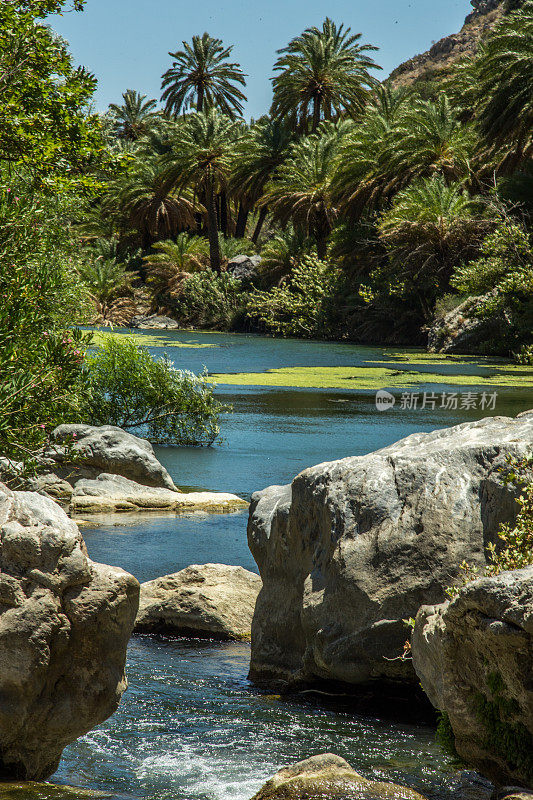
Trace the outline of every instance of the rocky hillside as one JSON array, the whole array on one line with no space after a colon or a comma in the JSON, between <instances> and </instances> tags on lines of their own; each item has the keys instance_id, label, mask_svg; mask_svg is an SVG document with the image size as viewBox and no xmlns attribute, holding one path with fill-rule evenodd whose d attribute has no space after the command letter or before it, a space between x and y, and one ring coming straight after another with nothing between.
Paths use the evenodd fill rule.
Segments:
<instances>
[{"instance_id":1,"label":"rocky hillside","mask_svg":"<svg viewBox=\"0 0 533 800\"><path fill-rule=\"evenodd\" d=\"M462 58L474 54L479 42L503 15L522 5L523 0L470 0L474 10L468 15L460 32L446 37L437 42L427 52L415 56L399 66L391 74L392 83L396 86L408 86L418 81L425 80L432 80L441 75L444 76L455 63Z\"/></svg>"}]
</instances>

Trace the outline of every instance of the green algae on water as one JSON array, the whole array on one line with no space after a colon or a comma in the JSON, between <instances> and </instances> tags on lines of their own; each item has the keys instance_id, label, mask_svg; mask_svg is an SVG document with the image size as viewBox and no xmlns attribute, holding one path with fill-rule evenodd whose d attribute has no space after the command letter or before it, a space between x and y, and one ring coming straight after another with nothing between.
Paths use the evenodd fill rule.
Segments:
<instances>
[{"instance_id":1,"label":"green algae on water","mask_svg":"<svg viewBox=\"0 0 533 800\"><path fill-rule=\"evenodd\" d=\"M494 374L482 376L474 374L442 374L403 369L392 369L378 366L305 367L289 367L274 369L259 373L215 374L209 376L216 385L227 385L356 390L377 390L382 388L395 389L408 388L424 385L440 385L470 387L533 388L533 369L517 369L515 365L499 365Z\"/></svg>"},{"instance_id":2,"label":"green algae on water","mask_svg":"<svg viewBox=\"0 0 533 800\"><path fill-rule=\"evenodd\" d=\"M101 346L105 341L109 337L119 338L126 337L135 342L135 344L146 347L177 348L203 349L208 348L217 348L219 345L208 343L201 343L191 340L183 342L171 339L164 335L158 336L153 334L137 333L124 333L113 331L108 331L96 330L93 334L92 344L95 346Z\"/></svg>"}]
</instances>

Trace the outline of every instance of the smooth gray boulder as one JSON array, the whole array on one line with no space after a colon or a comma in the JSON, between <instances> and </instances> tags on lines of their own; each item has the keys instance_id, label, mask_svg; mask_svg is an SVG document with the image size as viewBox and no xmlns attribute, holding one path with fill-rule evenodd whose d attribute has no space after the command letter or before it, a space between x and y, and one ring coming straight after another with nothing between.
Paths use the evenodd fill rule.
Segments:
<instances>
[{"instance_id":1,"label":"smooth gray boulder","mask_svg":"<svg viewBox=\"0 0 533 800\"><path fill-rule=\"evenodd\" d=\"M140 329L149 329L170 330L179 329L180 325L177 321L169 317L161 315L154 314L152 315L137 315L132 318L129 323L130 327Z\"/></svg>"},{"instance_id":2,"label":"smooth gray boulder","mask_svg":"<svg viewBox=\"0 0 533 800\"><path fill-rule=\"evenodd\" d=\"M235 495L229 493L207 492L181 492L165 488L144 486L119 475L102 473L95 479L81 479L76 483L70 502L70 510L71 514L130 512L174 511L179 512L195 511L228 512L247 507L247 502Z\"/></svg>"},{"instance_id":3,"label":"smooth gray boulder","mask_svg":"<svg viewBox=\"0 0 533 800\"><path fill-rule=\"evenodd\" d=\"M76 424L65 424L56 428L51 435L52 446L46 454L60 464L64 457L66 444L77 458L75 466L67 465L68 481L72 484L81 478L95 477L101 473L109 473L123 476L145 486L159 487L177 491L172 478L156 457L152 445L146 440L133 435L116 426L95 426Z\"/></svg>"},{"instance_id":4,"label":"smooth gray boulder","mask_svg":"<svg viewBox=\"0 0 533 800\"><path fill-rule=\"evenodd\" d=\"M412 642L413 664L423 687L433 705L446 714L453 731L457 753L468 764L499 785L533 787L533 566L528 568L477 580L465 586L454 600L437 606L425 606L418 611Z\"/></svg>"},{"instance_id":5,"label":"smooth gray boulder","mask_svg":"<svg viewBox=\"0 0 533 800\"><path fill-rule=\"evenodd\" d=\"M176 573L141 584L141 598L135 629L142 632L166 632L184 636L215 637L221 639L249 639L254 608L261 584L259 576L240 567L220 564L192 565Z\"/></svg>"},{"instance_id":6,"label":"smooth gray boulder","mask_svg":"<svg viewBox=\"0 0 533 800\"><path fill-rule=\"evenodd\" d=\"M64 747L109 717L116 709L127 684L124 672L127 645L138 608L139 585L135 578L120 569L94 563L88 558L84 542L75 523L50 499L33 492L12 492L0 483L0 779L43 780L56 771Z\"/></svg>"},{"instance_id":7,"label":"smooth gray boulder","mask_svg":"<svg viewBox=\"0 0 533 800\"><path fill-rule=\"evenodd\" d=\"M290 486L272 487L253 495L248 526L248 541L263 581L253 620L250 676L255 679L297 681L335 680L351 684L366 684L378 681L413 683L417 679L410 661L399 658L409 632L403 620L415 616L421 605L439 603L446 599L445 589L456 581L463 559L474 565L484 565L486 544L495 540L500 523L516 517L515 494L502 483L500 470L508 457L533 451L533 415L516 418L494 417L430 433L415 434L370 455L321 464L299 474Z\"/></svg>"},{"instance_id":8,"label":"smooth gray boulder","mask_svg":"<svg viewBox=\"0 0 533 800\"><path fill-rule=\"evenodd\" d=\"M342 758L330 753L312 756L289 767L281 768L262 788L251 800L425 800L422 796L413 790L396 784L372 781L361 776Z\"/></svg>"},{"instance_id":9,"label":"smooth gray boulder","mask_svg":"<svg viewBox=\"0 0 533 800\"><path fill-rule=\"evenodd\" d=\"M258 276L258 270L262 260L260 255L238 255L228 261L227 270L233 277L241 281L243 288L247 289L252 287L254 282Z\"/></svg>"}]
</instances>

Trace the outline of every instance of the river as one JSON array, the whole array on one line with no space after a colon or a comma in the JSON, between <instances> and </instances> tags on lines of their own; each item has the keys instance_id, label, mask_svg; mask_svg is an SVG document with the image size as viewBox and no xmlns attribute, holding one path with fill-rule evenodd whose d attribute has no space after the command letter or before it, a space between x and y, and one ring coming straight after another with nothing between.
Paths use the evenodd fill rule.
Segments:
<instances>
[{"instance_id":1,"label":"river","mask_svg":"<svg viewBox=\"0 0 533 800\"><path fill-rule=\"evenodd\" d=\"M360 717L343 707L322 707L308 698L287 700L260 692L247 681L249 645L135 636L129 646L127 671L130 685L115 716L67 748L53 781L111 792L111 797L162 800L248 800L279 767L316 753L330 751L344 757L364 776L410 785L430 798L478 797L483 788L472 773L457 772L437 744L432 727ZM223 443L210 448L158 448L158 455L179 486L233 492L248 498L254 490L290 481L300 469L327 460L368 453L416 431L428 431L495 413L513 415L533 406L533 388L517 374L515 387L485 387L480 380L497 372L501 365L475 358L439 362L413 364L413 353L340 344L269 339L265 337L186 332L151 334L145 340L154 354L167 353L177 367L199 371L205 366L211 374L259 373L280 368L316 368L322 377L306 388L253 385L244 377L240 385L217 384L217 395L234 408L222 421ZM179 570L191 563L223 562L257 571L246 544L246 512L224 515L145 516L133 520L119 517L82 530L91 558L125 568L142 581ZM339 367L361 368L366 376L369 368L385 363L399 375L391 391L397 401L391 410L377 411L374 387L324 388L324 372ZM442 408L441 393L458 393L458 408ZM408 393L420 394L416 408L401 400L403 382ZM430 375L429 383L420 383L420 372Z\"/></svg>"}]
</instances>

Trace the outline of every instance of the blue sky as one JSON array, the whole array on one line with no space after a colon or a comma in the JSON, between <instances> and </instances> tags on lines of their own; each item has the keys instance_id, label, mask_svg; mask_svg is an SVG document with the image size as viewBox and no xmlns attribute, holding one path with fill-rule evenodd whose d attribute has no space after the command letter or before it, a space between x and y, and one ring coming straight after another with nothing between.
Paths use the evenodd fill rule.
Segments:
<instances>
[{"instance_id":1,"label":"blue sky","mask_svg":"<svg viewBox=\"0 0 533 800\"><path fill-rule=\"evenodd\" d=\"M458 31L471 8L469 0L329 0L223 0L88 0L84 13L73 12L49 18L51 26L69 41L76 60L95 74L99 82L96 100L97 110L104 111L110 102L120 102L122 91L131 88L158 99L160 95L160 75L172 64L168 52L181 48L181 41L206 30L229 45L234 43L233 60L239 62L248 76L246 117L258 117L269 109L271 97L270 77L277 50L308 26L319 25L327 15L351 27L353 32L363 32L364 41L380 46L374 58L384 69L384 76L401 62L426 49L442 36Z\"/></svg>"}]
</instances>

